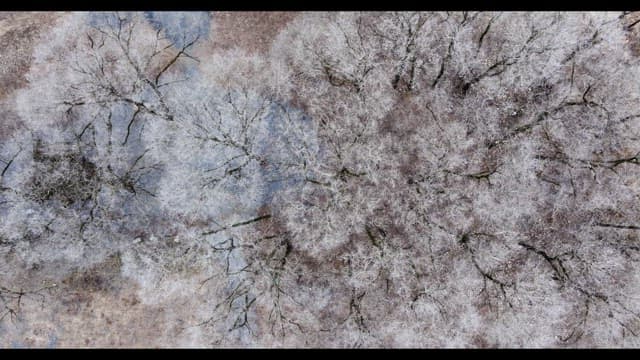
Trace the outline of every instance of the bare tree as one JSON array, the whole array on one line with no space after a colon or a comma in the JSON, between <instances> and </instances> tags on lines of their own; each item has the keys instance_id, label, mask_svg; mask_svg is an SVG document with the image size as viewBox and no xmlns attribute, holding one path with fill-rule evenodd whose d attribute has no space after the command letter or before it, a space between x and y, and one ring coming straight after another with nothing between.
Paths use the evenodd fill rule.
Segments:
<instances>
[{"instance_id":1,"label":"bare tree","mask_svg":"<svg viewBox=\"0 0 640 360\"><path fill-rule=\"evenodd\" d=\"M161 280L177 268L191 266L206 274L199 286L212 294L208 316L184 326L205 329L209 345L366 346L636 346L640 329L638 300L638 129L637 55L626 43L631 30L627 13L525 13L445 12L303 13L284 28L265 55L227 48L198 58L204 38L185 34L179 42L140 14L72 14L36 50L28 87L21 91L16 107L27 127L0 148L0 246L20 250L27 262L54 251L56 259L90 251L95 259L114 251L131 251L134 261ZM0 288L4 316L14 315L21 298L33 292Z\"/></svg>"}]
</instances>

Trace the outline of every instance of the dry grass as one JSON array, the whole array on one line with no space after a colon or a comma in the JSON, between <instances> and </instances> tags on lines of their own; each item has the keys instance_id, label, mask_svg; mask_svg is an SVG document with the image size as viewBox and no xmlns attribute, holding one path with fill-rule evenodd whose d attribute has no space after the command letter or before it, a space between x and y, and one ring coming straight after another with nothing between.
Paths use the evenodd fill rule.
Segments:
<instances>
[{"instance_id":1,"label":"dry grass","mask_svg":"<svg viewBox=\"0 0 640 360\"><path fill-rule=\"evenodd\" d=\"M237 47L241 48L249 52L256 52L263 53L267 51L276 35L292 20L299 14L296 12L217 12L213 14L212 30L211 30L212 48L225 50Z\"/></svg>"},{"instance_id":2,"label":"dry grass","mask_svg":"<svg viewBox=\"0 0 640 360\"><path fill-rule=\"evenodd\" d=\"M4 139L11 135L20 125L19 119L15 114L12 108L12 94L18 89L26 85L25 76L31 65L33 48L37 41L38 35L48 30L60 13L24 13L0 12L0 118L0 140Z\"/></svg>"}]
</instances>

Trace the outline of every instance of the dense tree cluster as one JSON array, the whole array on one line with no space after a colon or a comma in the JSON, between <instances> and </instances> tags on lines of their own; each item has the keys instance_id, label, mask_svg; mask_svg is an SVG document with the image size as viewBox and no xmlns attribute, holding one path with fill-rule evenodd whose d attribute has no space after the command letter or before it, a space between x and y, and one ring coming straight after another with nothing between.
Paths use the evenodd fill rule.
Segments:
<instances>
[{"instance_id":1,"label":"dense tree cluster","mask_svg":"<svg viewBox=\"0 0 640 360\"><path fill-rule=\"evenodd\" d=\"M16 98L16 110L24 125L0 144L0 252L30 266L61 261L69 267L87 267L113 254L126 254L127 269L155 283L168 274L195 268L208 275L200 285L212 294L206 317L186 327L201 327L208 345L368 346L637 346L640 329L640 244L640 167L640 59L634 51L627 13L316 13L300 14L279 33L266 54L256 54L237 49L195 55L208 39L197 31L173 36L141 14L68 14L39 41L25 86ZM0 282L0 315L15 316L17 295L51 293L51 286L18 291Z\"/></svg>"}]
</instances>

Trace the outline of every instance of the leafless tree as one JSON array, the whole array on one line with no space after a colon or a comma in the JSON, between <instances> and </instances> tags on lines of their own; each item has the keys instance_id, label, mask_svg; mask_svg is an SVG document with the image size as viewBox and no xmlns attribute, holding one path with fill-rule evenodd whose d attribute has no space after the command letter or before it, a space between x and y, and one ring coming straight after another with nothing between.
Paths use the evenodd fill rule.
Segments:
<instances>
[{"instance_id":1,"label":"leafless tree","mask_svg":"<svg viewBox=\"0 0 640 360\"><path fill-rule=\"evenodd\" d=\"M100 254L133 248L138 260L157 273L168 274L176 263L201 265L207 275L199 286L212 292L210 315L188 326L206 329L213 345L387 346L636 346L640 329L638 301L638 130L637 53L626 43L633 25L627 22L628 13L407 12L357 13L302 13L281 31L266 55L231 49L196 57L202 38L185 36L176 44L139 14L101 14L88 23L83 14L73 14L35 54L30 86L22 90L16 106L28 129L0 147L0 245L10 247L23 240L43 253L51 243L78 242ZM5 314L14 314L14 302L30 292L5 289L1 293ZM19 223L29 213L28 225Z\"/></svg>"}]
</instances>

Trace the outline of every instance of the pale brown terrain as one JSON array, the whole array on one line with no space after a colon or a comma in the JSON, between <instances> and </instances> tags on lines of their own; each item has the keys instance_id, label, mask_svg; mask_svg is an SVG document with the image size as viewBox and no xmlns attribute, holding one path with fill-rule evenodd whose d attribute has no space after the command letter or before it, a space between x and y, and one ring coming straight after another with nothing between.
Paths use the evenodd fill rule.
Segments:
<instances>
[{"instance_id":1,"label":"pale brown terrain","mask_svg":"<svg viewBox=\"0 0 640 360\"><path fill-rule=\"evenodd\" d=\"M296 12L216 12L213 16L212 27L210 32L210 36L212 40L209 46L214 49L218 48L222 50L226 50L237 47L249 52L256 52L260 53L268 50L275 36L292 20L300 14Z\"/></svg>"},{"instance_id":2,"label":"pale brown terrain","mask_svg":"<svg viewBox=\"0 0 640 360\"><path fill-rule=\"evenodd\" d=\"M56 13L27 13L1 12L0 17L0 135L0 140L12 133L19 126L20 120L11 109L12 97L12 92L27 84L24 76L29 69L32 59L32 52L39 34L48 31L60 14Z\"/></svg>"}]
</instances>

